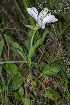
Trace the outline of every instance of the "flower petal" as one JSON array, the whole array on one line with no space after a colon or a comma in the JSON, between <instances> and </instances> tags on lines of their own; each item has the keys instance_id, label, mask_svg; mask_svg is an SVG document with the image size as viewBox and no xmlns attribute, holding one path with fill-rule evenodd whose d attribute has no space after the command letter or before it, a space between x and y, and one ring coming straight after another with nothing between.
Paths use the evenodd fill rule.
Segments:
<instances>
[{"instance_id":1,"label":"flower petal","mask_svg":"<svg viewBox=\"0 0 70 105\"><path fill-rule=\"evenodd\" d=\"M56 19L54 15L49 14L43 19L42 23L41 20L38 20L39 27L40 26L43 30L45 28L45 24L48 23L54 22L58 21L57 17Z\"/></svg>"},{"instance_id":2,"label":"flower petal","mask_svg":"<svg viewBox=\"0 0 70 105\"><path fill-rule=\"evenodd\" d=\"M34 7L30 8L27 8L28 13L37 21L38 12L36 8Z\"/></svg>"},{"instance_id":3,"label":"flower petal","mask_svg":"<svg viewBox=\"0 0 70 105\"><path fill-rule=\"evenodd\" d=\"M43 8L43 10L39 13L39 17L44 13L45 16L48 12L50 10L47 8Z\"/></svg>"},{"instance_id":4,"label":"flower petal","mask_svg":"<svg viewBox=\"0 0 70 105\"><path fill-rule=\"evenodd\" d=\"M56 19L54 15L49 14L43 19L42 23L44 24L54 22L58 21L57 17Z\"/></svg>"},{"instance_id":5,"label":"flower petal","mask_svg":"<svg viewBox=\"0 0 70 105\"><path fill-rule=\"evenodd\" d=\"M43 29L45 28L45 24L42 23L43 17L44 19L45 15L46 17L49 10L48 8L43 8L43 9L39 14L37 20L39 26Z\"/></svg>"},{"instance_id":6,"label":"flower petal","mask_svg":"<svg viewBox=\"0 0 70 105\"><path fill-rule=\"evenodd\" d=\"M42 23L41 26L42 30L43 29L45 28L45 24Z\"/></svg>"}]
</instances>

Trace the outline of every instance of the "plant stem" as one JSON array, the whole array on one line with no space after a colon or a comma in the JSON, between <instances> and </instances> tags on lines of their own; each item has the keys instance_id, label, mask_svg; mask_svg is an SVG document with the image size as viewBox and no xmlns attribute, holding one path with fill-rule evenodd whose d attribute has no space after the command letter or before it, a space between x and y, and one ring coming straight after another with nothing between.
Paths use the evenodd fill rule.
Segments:
<instances>
[{"instance_id":1,"label":"plant stem","mask_svg":"<svg viewBox=\"0 0 70 105\"><path fill-rule=\"evenodd\" d=\"M35 30L32 36L31 41L31 46L32 48L33 40L34 36L37 30Z\"/></svg>"},{"instance_id":2,"label":"plant stem","mask_svg":"<svg viewBox=\"0 0 70 105\"><path fill-rule=\"evenodd\" d=\"M29 69L31 78L32 86L32 92L33 90L33 84L32 75L34 74L32 74L31 61L31 57L29 57ZM36 32L39 28L37 29L35 29L31 39L31 44L30 49L32 47L33 43L34 36ZM36 24L36 28L38 25L39 24Z\"/></svg>"},{"instance_id":3,"label":"plant stem","mask_svg":"<svg viewBox=\"0 0 70 105\"><path fill-rule=\"evenodd\" d=\"M35 29L31 39L31 44L30 49L32 47L34 36L36 32L38 29ZM31 58L29 58L29 68L31 65ZM36 28L38 25L39 24L36 24Z\"/></svg>"}]
</instances>

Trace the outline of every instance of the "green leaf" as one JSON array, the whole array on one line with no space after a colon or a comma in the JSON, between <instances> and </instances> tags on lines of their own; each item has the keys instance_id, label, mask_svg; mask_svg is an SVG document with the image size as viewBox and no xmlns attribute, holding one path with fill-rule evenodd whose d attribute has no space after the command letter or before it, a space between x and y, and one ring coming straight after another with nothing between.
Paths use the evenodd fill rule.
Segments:
<instances>
[{"instance_id":1,"label":"green leaf","mask_svg":"<svg viewBox=\"0 0 70 105\"><path fill-rule=\"evenodd\" d=\"M54 80L53 84L54 82L54 86L56 89L59 85L59 82L57 81L56 83Z\"/></svg>"},{"instance_id":2,"label":"green leaf","mask_svg":"<svg viewBox=\"0 0 70 105\"><path fill-rule=\"evenodd\" d=\"M23 87L20 87L18 91L21 97L23 97L24 93L24 91Z\"/></svg>"},{"instance_id":3,"label":"green leaf","mask_svg":"<svg viewBox=\"0 0 70 105\"><path fill-rule=\"evenodd\" d=\"M30 103L30 99L28 99L25 97L23 101L24 105L32 105Z\"/></svg>"},{"instance_id":4,"label":"green leaf","mask_svg":"<svg viewBox=\"0 0 70 105\"><path fill-rule=\"evenodd\" d=\"M42 96L47 97L50 99L59 99L61 97L59 93L53 89L48 90L45 94L44 92L44 95Z\"/></svg>"},{"instance_id":5,"label":"green leaf","mask_svg":"<svg viewBox=\"0 0 70 105\"><path fill-rule=\"evenodd\" d=\"M4 40L0 41L0 56L1 56L4 44Z\"/></svg>"},{"instance_id":6,"label":"green leaf","mask_svg":"<svg viewBox=\"0 0 70 105\"><path fill-rule=\"evenodd\" d=\"M39 65L38 63L34 65L33 63L33 66L38 67L42 67L46 66L46 63L45 63L41 61Z\"/></svg>"},{"instance_id":7,"label":"green leaf","mask_svg":"<svg viewBox=\"0 0 70 105\"><path fill-rule=\"evenodd\" d=\"M34 53L36 48L42 44L48 32L46 31L45 31L42 38L38 39L36 43L35 41L35 44L30 48L29 53L29 58L33 56Z\"/></svg>"},{"instance_id":8,"label":"green leaf","mask_svg":"<svg viewBox=\"0 0 70 105\"><path fill-rule=\"evenodd\" d=\"M28 38L25 42L25 45L28 51L30 48L30 42Z\"/></svg>"},{"instance_id":9,"label":"green leaf","mask_svg":"<svg viewBox=\"0 0 70 105\"><path fill-rule=\"evenodd\" d=\"M15 90L19 88L23 83L24 82L24 78L22 76L16 75L11 79L9 86L10 91L11 90Z\"/></svg>"},{"instance_id":10,"label":"green leaf","mask_svg":"<svg viewBox=\"0 0 70 105\"><path fill-rule=\"evenodd\" d=\"M21 73L16 65L17 64L10 63L6 63L6 68L8 69L6 69L8 73L10 76L18 74L19 75L21 75Z\"/></svg>"},{"instance_id":11,"label":"green leaf","mask_svg":"<svg viewBox=\"0 0 70 105\"><path fill-rule=\"evenodd\" d=\"M5 39L7 43L11 44L13 46L13 50L16 51L16 49L20 51L23 51L23 49L18 43L11 40L10 36L9 36L5 34L4 35Z\"/></svg>"},{"instance_id":12,"label":"green leaf","mask_svg":"<svg viewBox=\"0 0 70 105\"><path fill-rule=\"evenodd\" d=\"M12 96L15 97L16 95L16 99L21 100L21 98L18 92L14 91L12 91Z\"/></svg>"},{"instance_id":13,"label":"green leaf","mask_svg":"<svg viewBox=\"0 0 70 105\"><path fill-rule=\"evenodd\" d=\"M10 63L28 63L24 61L3 61L5 62L0 62L0 66L1 64Z\"/></svg>"},{"instance_id":14,"label":"green leaf","mask_svg":"<svg viewBox=\"0 0 70 105\"><path fill-rule=\"evenodd\" d=\"M70 103L70 93L67 93L68 100Z\"/></svg>"},{"instance_id":15,"label":"green leaf","mask_svg":"<svg viewBox=\"0 0 70 105\"><path fill-rule=\"evenodd\" d=\"M27 58L26 53L24 53L23 49L18 43L11 40L10 36L9 36L5 34L4 35L5 39L7 43L11 44L11 48L14 52L18 52L26 61ZM26 51L25 50L25 52L26 52Z\"/></svg>"},{"instance_id":16,"label":"green leaf","mask_svg":"<svg viewBox=\"0 0 70 105\"><path fill-rule=\"evenodd\" d=\"M37 40L37 42L30 48L29 53L29 57L30 59L31 55L32 57L35 50L38 46L42 44L44 39L43 38L39 38L41 39Z\"/></svg>"},{"instance_id":17,"label":"green leaf","mask_svg":"<svg viewBox=\"0 0 70 105\"><path fill-rule=\"evenodd\" d=\"M57 74L61 69L59 65L56 63L54 63L50 65L48 64L44 67L41 75L43 74L48 76Z\"/></svg>"},{"instance_id":18,"label":"green leaf","mask_svg":"<svg viewBox=\"0 0 70 105\"><path fill-rule=\"evenodd\" d=\"M28 51L29 51L30 47L31 43L30 45L31 38L34 32L34 30L30 30L27 34L28 37L26 41L25 40L25 45Z\"/></svg>"},{"instance_id":19,"label":"green leaf","mask_svg":"<svg viewBox=\"0 0 70 105\"><path fill-rule=\"evenodd\" d=\"M25 26L32 29L33 30L37 30L41 27L38 26L26 25Z\"/></svg>"}]
</instances>

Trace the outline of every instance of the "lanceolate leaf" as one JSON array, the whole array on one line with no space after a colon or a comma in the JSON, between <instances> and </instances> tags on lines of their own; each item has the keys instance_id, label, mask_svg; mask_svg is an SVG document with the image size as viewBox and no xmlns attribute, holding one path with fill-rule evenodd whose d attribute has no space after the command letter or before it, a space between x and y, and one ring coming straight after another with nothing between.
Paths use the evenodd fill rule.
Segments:
<instances>
[{"instance_id":1,"label":"lanceolate leaf","mask_svg":"<svg viewBox=\"0 0 70 105\"><path fill-rule=\"evenodd\" d=\"M33 105L31 104L30 103L30 99L26 98L25 96L23 100L22 100L24 104L25 105Z\"/></svg>"},{"instance_id":2,"label":"lanceolate leaf","mask_svg":"<svg viewBox=\"0 0 70 105\"><path fill-rule=\"evenodd\" d=\"M22 76L16 75L11 79L9 86L10 91L11 90L15 90L19 88L23 83L25 80Z\"/></svg>"},{"instance_id":3,"label":"lanceolate leaf","mask_svg":"<svg viewBox=\"0 0 70 105\"><path fill-rule=\"evenodd\" d=\"M59 65L56 63L54 63L50 65L48 64L44 67L41 75L44 74L44 76L48 76L57 74L61 69Z\"/></svg>"},{"instance_id":4,"label":"lanceolate leaf","mask_svg":"<svg viewBox=\"0 0 70 105\"><path fill-rule=\"evenodd\" d=\"M36 30L40 28L39 26L35 26L29 25L24 25L27 27L33 29L31 30L35 30L36 28Z\"/></svg>"},{"instance_id":5,"label":"lanceolate leaf","mask_svg":"<svg viewBox=\"0 0 70 105\"><path fill-rule=\"evenodd\" d=\"M27 51L25 51L24 53L23 48L19 45L20 44L11 40L10 36L9 36L5 34L4 35L6 42L10 44L11 45L11 49L15 52L19 53L26 61L27 57L25 52Z\"/></svg>"},{"instance_id":6,"label":"lanceolate leaf","mask_svg":"<svg viewBox=\"0 0 70 105\"><path fill-rule=\"evenodd\" d=\"M16 50L23 51L23 49L18 43L13 41L14 40L11 40L10 36L9 36L5 34L4 35L5 39L7 43L11 44L13 47L14 48L16 49L14 50L18 49Z\"/></svg>"},{"instance_id":7,"label":"lanceolate leaf","mask_svg":"<svg viewBox=\"0 0 70 105\"><path fill-rule=\"evenodd\" d=\"M30 48L29 53L29 58L30 58L37 47L43 43L43 38L40 39Z\"/></svg>"},{"instance_id":8,"label":"lanceolate leaf","mask_svg":"<svg viewBox=\"0 0 70 105\"><path fill-rule=\"evenodd\" d=\"M36 43L35 41L35 44L30 48L29 53L29 59L32 55L33 56L34 53L36 48L42 44L48 32L46 31L45 31L42 38L38 39Z\"/></svg>"},{"instance_id":9,"label":"lanceolate leaf","mask_svg":"<svg viewBox=\"0 0 70 105\"><path fill-rule=\"evenodd\" d=\"M10 63L6 63L6 68L8 69L6 69L8 73L10 76L18 74L19 75L21 75L21 73L17 66L15 65L17 64Z\"/></svg>"},{"instance_id":10,"label":"lanceolate leaf","mask_svg":"<svg viewBox=\"0 0 70 105\"><path fill-rule=\"evenodd\" d=\"M19 93L22 98L24 94L24 90L23 87L20 87L18 93L19 91Z\"/></svg>"},{"instance_id":11,"label":"lanceolate leaf","mask_svg":"<svg viewBox=\"0 0 70 105\"><path fill-rule=\"evenodd\" d=\"M45 94L44 92L44 95L42 96L47 97L51 99L59 99L61 97L59 93L53 89L48 90Z\"/></svg>"}]
</instances>

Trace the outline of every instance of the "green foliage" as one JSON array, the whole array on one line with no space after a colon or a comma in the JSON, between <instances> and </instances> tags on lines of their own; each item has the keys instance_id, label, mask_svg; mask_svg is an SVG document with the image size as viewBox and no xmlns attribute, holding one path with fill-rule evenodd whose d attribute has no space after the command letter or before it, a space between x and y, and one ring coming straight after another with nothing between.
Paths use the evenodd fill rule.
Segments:
<instances>
[{"instance_id":1,"label":"green foliage","mask_svg":"<svg viewBox=\"0 0 70 105\"><path fill-rule=\"evenodd\" d=\"M28 51L29 51L30 48L30 44L32 43L30 43L32 35L33 35L34 31L35 30L30 30L28 33L28 37L26 41L25 40L25 45Z\"/></svg>"},{"instance_id":2,"label":"green foliage","mask_svg":"<svg viewBox=\"0 0 70 105\"><path fill-rule=\"evenodd\" d=\"M10 36L9 36L5 34L4 35L6 42L12 45L12 48L16 53L18 49L18 51L23 51L23 49L18 43L11 40Z\"/></svg>"},{"instance_id":3,"label":"green foliage","mask_svg":"<svg viewBox=\"0 0 70 105\"><path fill-rule=\"evenodd\" d=\"M30 49L29 52L29 59L32 55L33 56L35 49L43 43L44 39L45 38L41 38L38 40L37 41Z\"/></svg>"},{"instance_id":4,"label":"green foliage","mask_svg":"<svg viewBox=\"0 0 70 105\"><path fill-rule=\"evenodd\" d=\"M28 38L25 42L25 45L28 51L29 51L30 47L30 42Z\"/></svg>"},{"instance_id":5,"label":"green foliage","mask_svg":"<svg viewBox=\"0 0 70 105\"><path fill-rule=\"evenodd\" d=\"M51 65L47 64L43 69L42 74L39 75L45 74L43 75L47 76L54 75L56 74L61 70L60 66L56 63L52 63Z\"/></svg>"},{"instance_id":6,"label":"green foliage","mask_svg":"<svg viewBox=\"0 0 70 105\"><path fill-rule=\"evenodd\" d=\"M23 49L18 43L11 40L10 36L9 36L5 34L4 35L6 42L10 44L11 45L11 49L15 52L20 53L20 54L25 60L25 62L27 58L26 57L26 53L24 53ZM26 51L25 50L25 52L26 52Z\"/></svg>"},{"instance_id":7,"label":"green foliage","mask_svg":"<svg viewBox=\"0 0 70 105\"><path fill-rule=\"evenodd\" d=\"M24 105L30 105L30 99L27 99L25 96L23 100Z\"/></svg>"},{"instance_id":8,"label":"green foliage","mask_svg":"<svg viewBox=\"0 0 70 105\"><path fill-rule=\"evenodd\" d=\"M38 30L40 27L39 26L35 27L37 26L28 25L24 25L27 27L33 30Z\"/></svg>"},{"instance_id":9,"label":"green foliage","mask_svg":"<svg viewBox=\"0 0 70 105\"><path fill-rule=\"evenodd\" d=\"M0 41L0 56L1 56L4 44L4 40Z\"/></svg>"},{"instance_id":10,"label":"green foliage","mask_svg":"<svg viewBox=\"0 0 70 105\"><path fill-rule=\"evenodd\" d=\"M21 75L21 73L16 65L17 64L10 63L6 63L6 69L9 75L12 76L16 75L17 73L20 77Z\"/></svg>"},{"instance_id":11,"label":"green foliage","mask_svg":"<svg viewBox=\"0 0 70 105\"><path fill-rule=\"evenodd\" d=\"M42 67L46 66L46 63L45 63L41 61L40 64L33 65L36 67Z\"/></svg>"},{"instance_id":12,"label":"green foliage","mask_svg":"<svg viewBox=\"0 0 70 105\"><path fill-rule=\"evenodd\" d=\"M28 5L26 0L23 0L23 5L24 3L25 8L28 8Z\"/></svg>"},{"instance_id":13,"label":"green foliage","mask_svg":"<svg viewBox=\"0 0 70 105\"><path fill-rule=\"evenodd\" d=\"M15 90L21 87L21 86L25 80L22 76L16 75L12 77L9 85L9 90Z\"/></svg>"},{"instance_id":14,"label":"green foliage","mask_svg":"<svg viewBox=\"0 0 70 105\"><path fill-rule=\"evenodd\" d=\"M70 103L70 93L67 94L68 100Z\"/></svg>"},{"instance_id":15,"label":"green foliage","mask_svg":"<svg viewBox=\"0 0 70 105\"><path fill-rule=\"evenodd\" d=\"M2 105L6 103L6 105L10 104L14 105L18 103L20 105L20 104L25 105L32 105L31 102L34 104L41 105L41 104L48 105L53 105L57 104L64 105L68 105L70 102L70 96L69 92L70 84L69 80L70 72L69 74L70 68L70 60L69 62L70 54L70 26L69 28L70 24L69 25L70 19L69 15L70 7L69 9L67 8L65 12L63 9L67 7L66 2L58 1L54 0L54 2L50 0L45 2L45 0L20 0L14 0L13 2L10 0L2 0L2 1L0 5L1 10L0 13L0 40L1 38L0 45L0 89L1 97L0 101ZM46 7L50 9L53 16L54 14L57 19L58 17L58 22L54 23L53 23L55 27L56 31L56 36L52 27L52 23L47 23L45 29L43 30L35 25L35 21L30 14L28 14L27 8L33 8L31 7L36 7L38 11L38 13L40 12L42 8ZM52 10L56 9L58 13L53 13ZM5 47L4 45L4 39L6 44ZM17 59L17 54L18 52L20 56L19 55ZM16 63L20 63L18 67ZM57 10L62 10L61 13ZM28 24L23 24L23 21ZM68 1L68 6L70 6L69 2ZM23 76L23 74L25 76L25 80ZM59 92L55 91L59 89ZM30 61L32 63L29 65ZM16 53L14 55L13 51L14 52ZM23 16L25 19L23 20ZM7 50L7 54L5 50ZM9 61L7 60L5 59L9 59ZM3 46L4 47L4 51L3 48ZM37 30L36 32L34 31ZM15 41L16 38L16 43ZM48 89L50 90L45 90Z\"/></svg>"},{"instance_id":16,"label":"green foliage","mask_svg":"<svg viewBox=\"0 0 70 105\"><path fill-rule=\"evenodd\" d=\"M28 37L29 38L25 41L25 45L28 51L30 48L30 43L32 35L31 34L33 34L34 31L30 31L30 36L29 34ZM39 28L39 26L26 25L25 26L32 29L33 30L38 30Z\"/></svg>"},{"instance_id":17,"label":"green foliage","mask_svg":"<svg viewBox=\"0 0 70 105\"><path fill-rule=\"evenodd\" d=\"M24 91L23 87L20 87L18 91L21 97L23 97L24 93Z\"/></svg>"},{"instance_id":18,"label":"green foliage","mask_svg":"<svg viewBox=\"0 0 70 105\"><path fill-rule=\"evenodd\" d=\"M43 42L48 32L45 31L42 38L38 39L32 47L30 48L29 53L29 57L30 59L33 55L37 47L41 45Z\"/></svg>"},{"instance_id":19,"label":"green foliage","mask_svg":"<svg viewBox=\"0 0 70 105\"><path fill-rule=\"evenodd\" d=\"M42 96L47 97L51 99L59 99L61 97L59 93L53 89L48 90L45 94L44 92L44 95Z\"/></svg>"},{"instance_id":20,"label":"green foliage","mask_svg":"<svg viewBox=\"0 0 70 105\"><path fill-rule=\"evenodd\" d=\"M54 87L57 88L59 86L59 82L52 82L54 83Z\"/></svg>"}]
</instances>

